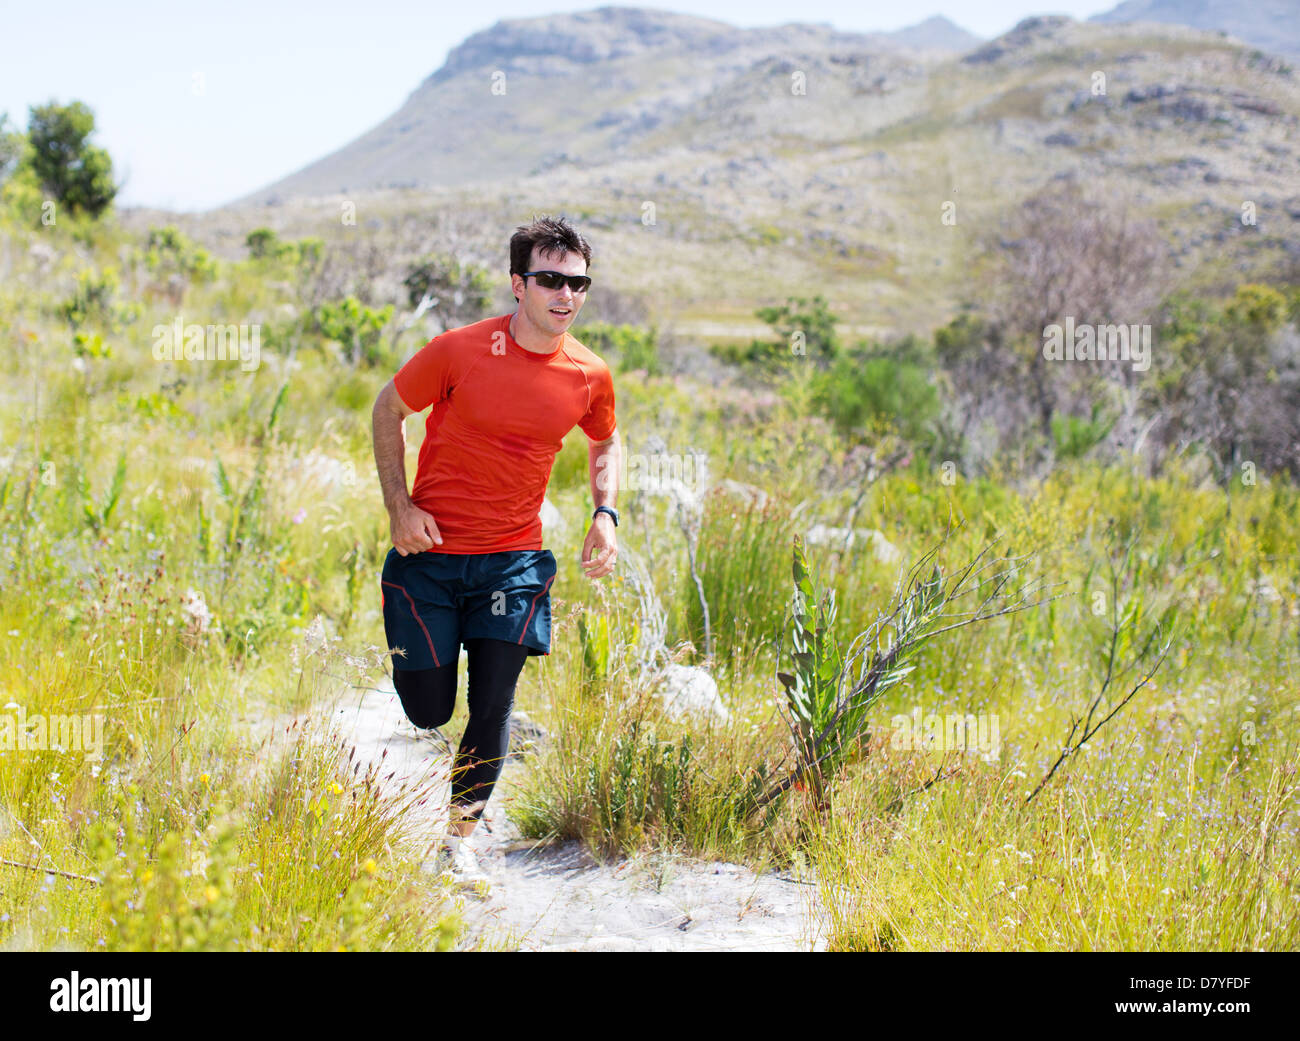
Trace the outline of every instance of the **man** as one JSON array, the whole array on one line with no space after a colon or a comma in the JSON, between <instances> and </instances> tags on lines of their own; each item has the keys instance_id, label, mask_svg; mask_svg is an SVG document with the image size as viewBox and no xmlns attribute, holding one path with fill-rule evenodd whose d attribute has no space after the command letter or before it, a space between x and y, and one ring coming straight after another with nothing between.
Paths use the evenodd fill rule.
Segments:
<instances>
[{"instance_id":1,"label":"man","mask_svg":"<svg viewBox=\"0 0 1300 1041\"><path fill-rule=\"evenodd\" d=\"M554 459L566 434L578 424L589 439L589 466L595 510L580 559L588 579L600 580L616 568L617 482L620 451L609 366L567 332L588 297L591 246L566 220L543 217L519 228L510 240L510 274L517 310L440 334L418 351L380 392L373 410L374 451L393 543L383 568L381 594L387 643L394 652L394 684L408 719L419 728L436 728L448 722L454 709L460 644L467 649L469 721L454 761L449 828L436 861L468 881L483 877L467 844L498 777L508 748L509 720L518 676L527 656L550 653L550 587L557 571L554 556L542 546L539 514ZM406 488L404 419L431 406L412 491Z\"/></svg>"}]
</instances>

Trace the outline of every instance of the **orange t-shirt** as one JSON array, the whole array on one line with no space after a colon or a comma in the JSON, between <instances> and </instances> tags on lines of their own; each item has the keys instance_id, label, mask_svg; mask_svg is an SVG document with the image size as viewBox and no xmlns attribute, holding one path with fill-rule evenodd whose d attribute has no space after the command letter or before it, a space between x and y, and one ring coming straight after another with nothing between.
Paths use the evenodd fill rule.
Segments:
<instances>
[{"instance_id":1,"label":"orange t-shirt","mask_svg":"<svg viewBox=\"0 0 1300 1041\"><path fill-rule=\"evenodd\" d=\"M523 349L509 334L510 313L441 333L417 352L394 376L394 387L407 406L418 413L431 405L411 496L415 505L432 515L444 540L428 552L470 554L542 549L541 508L555 457L566 434L577 424L594 442L608 439L616 429L613 381L607 364L566 332L557 350L543 355Z\"/></svg>"}]
</instances>

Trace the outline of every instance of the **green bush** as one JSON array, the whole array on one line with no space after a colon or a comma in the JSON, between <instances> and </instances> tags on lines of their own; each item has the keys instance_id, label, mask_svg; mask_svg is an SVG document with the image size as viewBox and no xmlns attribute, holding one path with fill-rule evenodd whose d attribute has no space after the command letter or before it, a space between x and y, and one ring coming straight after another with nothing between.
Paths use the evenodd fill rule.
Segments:
<instances>
[{"instance_id":1,"label":"green bush","mask_svg":"<svg viewBox=\"0 0 1300 1041\"><path fill-rule=\"evenodd\" d=\"M1085 419L1067 414L1058 413L1052 417L1051 425L1058 458L1072 459L1081 457L1106 437L1118 418L1118 414L1105 415L1099 403L1093 403L1090 418Z\"/></svg>"},{"instance_id":2,"label":"green bush","mask_svg":"<svg viewBox=\"0 0 1300 1041\"><path fill-rule=\"evenodd\" d=\"M926 440L939 410L938 391L930 380L931 367L924 357L919 341L910 338L893 347L860 346L851 352L839 354L819 381L813 396L814 404L845 434L863 432L884 426L893 427L907 440L916 442Z\"/></svg>"},{"instance_id":3,"label":"green bush","mask_svg":"<svg viewBox=\"0 0 1300 1041\"><path fill-rule=\"evenodd\" d=\"M654 326L646 328L630 324L614 324L595 322L581 328L579 336L583 343L599 355L614 354L618 359L618 372L644 370L651 376L660 375L662 371L657 342L657 332Z\"/></svg>"},{"instance_id":4,"label":"green bush","mask_svg":"<svg viewBox=\"0 0 1300 1041\"><path fill-rule=\"evenodd\" d=\"M164 277L175 274L181 275L191 282L201 283L210 281L216 276L216 263L208 252L197 246L173 226L150 229L146 245L145 264L149 271L157 276Z\"/></svg>"},{"instance_id":5,"label":"green bush","mask_svg":"<svg viewBox=\"0 0 1300 1041\"><path fill-rule=\"evenodd\" d=\"M763 307L756 310L755 315L771 326L776 339L769 341L753 340L748 346L714 345L710 350L716 357L733 364L747 364L769 369L782 367L794 359L812 359L819 368L829 364L841 349L834 327L839 320L830 311L824 298L819 295L810 299L790 296L784 305Z\"/></svg>"},{"instance_id":6,"label":"green bush","mask_svg":"<svg viewBox=\"0 0 1300 1041\"><path fill-rule=\"evenodd\" d=\"M342 300L323 303L315 312L316 323L323 336L342 345L349 361L353 366L363 363L369 368L391 361L390 352L385 350L381 338L384 329L392 318L394 308L391 304L379 309L368 307L350 295Z\"/></svg>"}]
</instances>

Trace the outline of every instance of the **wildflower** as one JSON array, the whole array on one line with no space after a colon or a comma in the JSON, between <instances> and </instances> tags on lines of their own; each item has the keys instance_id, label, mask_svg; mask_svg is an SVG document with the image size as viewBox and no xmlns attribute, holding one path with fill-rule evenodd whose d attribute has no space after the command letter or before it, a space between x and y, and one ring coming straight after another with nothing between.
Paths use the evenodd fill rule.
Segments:
<instances>
[{"instance_id":1,"label":"wildflower","mask_svg":"<svg viewBox=\"0 0 1300 1041\"><path fill-rule=\"evenodd\" d=\"M204 891L205 898L210 903L215 902L220 896L220 890L214 885L208 885Z\"/></svg>"},{"instance_id":2,"label":"wildflower","mask_svg":"<svg viewBox=\"0 0 1300 1041\"><path fill-rule=\"evenodd\" d=\"M300 508L294 516L292 522L295 524L301 524L306 518L307 514L305 508Z\"/></svg>"},{"instance_id":3,"label":"wildflower","mask_svg":"<svg viewBox=\"0 0 1300 1041\"><path fill-rule=\"evenodd\" d=\"M182 612L186 617L187 624L195 634L206 633L212 621L212 615L201 594L191 589L185 593Z\"/></svg>"},{"instance_id":4,"label":"wildflower","mask_svg":"<svg viewBox=\"0 0 1300 1041\"><path fill-rule=\"evenodd\" d=\"M374 858L368 858L363 865L363 869L368 874L374 876L377 872L378 868Z\"/></svg>"}]
</instances>

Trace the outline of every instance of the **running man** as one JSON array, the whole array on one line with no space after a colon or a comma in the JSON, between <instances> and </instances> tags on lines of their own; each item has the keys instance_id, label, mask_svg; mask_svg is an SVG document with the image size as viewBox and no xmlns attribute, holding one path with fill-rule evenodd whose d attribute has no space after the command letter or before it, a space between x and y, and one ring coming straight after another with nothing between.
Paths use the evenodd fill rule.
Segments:
<instances>
[{"instance_id":1,"label":"running man","mask_svg":"<svg viewBox=\"0 0 1300 1041\"><path fill-rule=\"evenodd\" d=\"M580 558L587 577L596 581L615 571L618 479L621 452L609 366L567 332L587 298L591 246L564 218L543 217L517 229L510 241L510 272L516 311L444 332L419 350L381 391L373 409L374 452L393 542L382 571L381 592L387 644L394 653L393 682L409 721L421 729L445 725L454 711L460 644L468 652L468 723L454 761L449 828L437 860L465 878L482 878L472 853L461 840L473 833L505 761L516 682L528 655L550 654L550 588L556 573L556 559L543 545L539 514L555 457L566 434L577 424L589 439L589 471L595 508ZM431 406L412 492L406 486L404 419Z\"/></svg>"}]
</instances>

